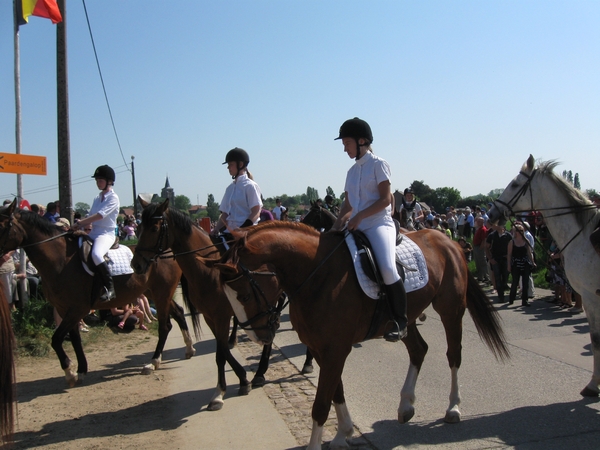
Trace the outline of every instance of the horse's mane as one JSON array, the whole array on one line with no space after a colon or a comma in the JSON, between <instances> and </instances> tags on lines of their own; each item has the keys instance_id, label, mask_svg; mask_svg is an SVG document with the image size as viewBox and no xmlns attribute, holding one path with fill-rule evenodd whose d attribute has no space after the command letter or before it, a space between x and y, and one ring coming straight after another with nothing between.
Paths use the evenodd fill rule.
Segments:
<instances>
[{"instance_id":1,"label":"horse's mane","mask_svg":"<svg viewBox=\"0 0 600 450\"><path fill-rule=\"evenodd\" d=\"M279 221L273 220L275 221L270 221L260 222L257 226L248 227L243 229L243 233L249 237L258 232L262 230L269 229L293 229L312 235L319 234L315 229L305 224L298 222L291 222Z\"/></svg>"},{"instance_id":2,"label":"horse's mane","mask_svg":"<svg viewBox=\"0 0 600 450\"><path fill-rule=\"evenodd\" d=\"M558 166L558 161L554 160L550 160L548 161L543 161L539 163L537 169L540 175L547 177L559 190L565 193L568 204L564 206L571 207L580 226L585 226L589 220L589 211L593 209L595 214L599 213L593 208L593 203L579 190L574 187L563 177L554 173L554 168ZM590 208L582 208L582 206L588 207Z\"/></svg>"},{"instance_id":3,"label":"horse's mane","mask_svg":"<svg viewBox=\"0 0 600 450\"><path fill-rule=\"evenodd\" d=\"M205 231L201 228L197 227L188 215L178 209L169 207L168 210L169 216L172 221L174 226L182 232L185 236L189 236L192 231L192 227L195 227ZM156 211L160 204L152 203L145 207L142 213L142 223L149 223L156 215Z\"/></svg>"},{"instance_id":4,"label":"horse's mane","mask_svg":"<svg viewBox=\"0 0 600 450\"><path fill-rule=\"evenodd\" d=\"M54 236L62 232L55 224L51 222L47 219L32 211L17 209L20 216L20 220L26 224L33 227L37 229L43 233L48 236Z\"/></svg>"}]
</instances>

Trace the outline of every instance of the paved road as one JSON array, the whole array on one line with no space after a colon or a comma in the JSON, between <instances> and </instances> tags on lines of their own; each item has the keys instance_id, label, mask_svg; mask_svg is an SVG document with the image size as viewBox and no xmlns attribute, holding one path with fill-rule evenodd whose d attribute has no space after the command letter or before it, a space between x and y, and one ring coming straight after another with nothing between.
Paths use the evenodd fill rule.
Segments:
<instances>
[{"instance_id":1,"label":"paved road","mask_svg":"<svg viewBox=\"0 0 600 450\"><path fill-rule=\"evenodd\" d=\"M589 382L592 366L588 325L584 314L571 314L539 298L528 308L503 306L499 308L513 357L507 364L498 363L480 339L469 315L464 316L463 359L459 377L462 401L462 423L457 425L444 424L443 419L448 403L450 375L445 354L445 337L439 317L430 307L427 311L428 319L418 327L430 347L417 384L416 414L409 424L401 425L396 420L401 388L408 368L408 355L403 345L374 340L357 345L350 355L343 376L347 400L355 425L375 449L388 449L409 446L435 446L439 448L497 448L514 447L532 449L556 449L576 444L576 448L600 448L600 401L580 398L579 391ZM275 342L295 366L301 369L303 349L291 327L286 315ZM550 295L549 291L538 290L538 296ZM316 375L311 378L316 385Z\"/></svg>"}]
</instances>

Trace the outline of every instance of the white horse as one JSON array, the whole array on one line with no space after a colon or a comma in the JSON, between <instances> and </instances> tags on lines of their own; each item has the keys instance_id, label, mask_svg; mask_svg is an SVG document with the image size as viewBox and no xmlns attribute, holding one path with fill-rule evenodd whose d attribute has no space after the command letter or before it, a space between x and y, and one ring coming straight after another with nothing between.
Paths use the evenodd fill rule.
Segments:
<instances>
[{"instance_id":1,"label":"white horse","mask_svg":"<svg viewBox=\"0 0 600 450\"><path fill-rule=\"evenodd\" d=\"M594 365L591 381L580 393L584 396L598 396L600 380L600 300L595 293L600 286L600 258L588 239L600 220L600 214L593 203L582 193L566 182L564 178L553 173L553 168L558 164L554 161L543 162L534 168L534 158L530 155L520 172L508 185L488 213L489 219L492 223L504 224L508 215L512 215L522 212L541 211L548 228L564 257L564 266L570 285L581 295L589 324Z\"/></svg>"}]
</instances>

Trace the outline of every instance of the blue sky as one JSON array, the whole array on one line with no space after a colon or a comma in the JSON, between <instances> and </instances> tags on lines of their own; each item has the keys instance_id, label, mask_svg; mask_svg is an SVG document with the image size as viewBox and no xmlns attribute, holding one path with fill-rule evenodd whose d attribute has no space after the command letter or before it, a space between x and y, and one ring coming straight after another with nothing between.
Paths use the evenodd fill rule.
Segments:
<instances>
[{"instance_id":1,"label":"blue sky","mask_svg":"<svg viewBox=\"0 0 600 450\"><path fill-rule=\"evenodd\" d=\"M137 192L159 192L168 176L176 194L188 195L192 203L205 204L209 193L219 202L230 179L223 163L226 151L238 145L251 155L250 168L266 199L284 193L295 196L314 186L323 197L328 185L340 196L347 171L352 163L335 137L343 120L357 116L368 121L374 132L374 152L389 161L393 173L392 188L402 190L414 180L422 180L431 187L456 187L464 197L505 187L531 152L536 158L561 160L559 171L566 169L580 174L582 188L600 190L600 25L600 1L376 1L251 0L230 1L86 0L86 6L124 158L119 150L104 98L81 0L67 0L68 60L73 201L90 203L98 191L90 177L97 165L108 164L117 170L116 190L123 206L133 204L131 176L124 166L135 155ZM23 175L24 197L38 204L58 199L57 177L55 28L48 19L33 17L20 31L23 153L48 157L48 176ZM12 0L0 2L0 152L15 152ZM9 197L16 192L16 175L0 173L0 196Z\"/></svg>"}]
</instances>

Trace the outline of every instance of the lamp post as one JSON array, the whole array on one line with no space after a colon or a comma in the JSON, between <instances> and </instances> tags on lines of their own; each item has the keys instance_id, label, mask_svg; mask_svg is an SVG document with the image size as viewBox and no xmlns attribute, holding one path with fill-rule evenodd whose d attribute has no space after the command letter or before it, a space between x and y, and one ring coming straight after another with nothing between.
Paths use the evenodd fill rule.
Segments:
<instances>
[{"instance_id":1,"label":"lamp post","mask_svg":"<svg viewBox=\"0 0 600 450\"><path fill-rule=\"evenodd\" d=\"M133 196L133 200L134 216L136 220L137 218L137 201L136 186L135 177L134 160L135 158L132 154L131 159L131 168L132 178Z\"/></svg>"}]
</instances>

